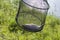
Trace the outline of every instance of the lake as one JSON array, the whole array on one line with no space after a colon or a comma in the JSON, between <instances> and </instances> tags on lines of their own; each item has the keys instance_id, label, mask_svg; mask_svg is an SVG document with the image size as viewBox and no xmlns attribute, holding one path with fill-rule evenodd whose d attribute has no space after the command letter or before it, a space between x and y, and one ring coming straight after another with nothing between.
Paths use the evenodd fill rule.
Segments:
<instances>
[{"instance_id":1,"label":"lake","mask_svg":"<svg viewBox=\"0 0 60 40\"><path fill-rule=\"evenodd\" d=\"M50 6L50 8L48 12L50 12L48 13L56 16L60 18L60 3L59 5L60 1L60 0L47 0Z\"/></svg>"}]
</instances>

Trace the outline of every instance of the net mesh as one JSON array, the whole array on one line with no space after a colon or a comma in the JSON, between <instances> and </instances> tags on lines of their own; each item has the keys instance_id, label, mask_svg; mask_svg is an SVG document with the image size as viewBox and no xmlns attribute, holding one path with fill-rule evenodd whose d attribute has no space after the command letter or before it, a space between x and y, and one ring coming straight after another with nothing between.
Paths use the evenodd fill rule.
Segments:
<instances>
[{"instance_id":1,"label":"net mesh","mask_svg":"<svg viewBox=\"0 0 60 40\"><path fill-rule=\"evenodd\" d=\"M47 1L41 0L22 0L29 5L37 8L48 9L49 8L46 2Z\"/></svg>"},{"instance_id":2,"label":"net mesh","mask_svg":"<svg viewBox=\"0 0 60 40\"><path fill-rule=\"evenodd\" d=\"M38 27L44 24L45 22L46 17L49 6L44 0L37 0L39 1L35 0L25 0L21 1L21 2L19 6L19 8L16 18L16 20L19 25L20 26L30 24L30 25L33 24L38 25Z\"/></svg>"}]
</instances>

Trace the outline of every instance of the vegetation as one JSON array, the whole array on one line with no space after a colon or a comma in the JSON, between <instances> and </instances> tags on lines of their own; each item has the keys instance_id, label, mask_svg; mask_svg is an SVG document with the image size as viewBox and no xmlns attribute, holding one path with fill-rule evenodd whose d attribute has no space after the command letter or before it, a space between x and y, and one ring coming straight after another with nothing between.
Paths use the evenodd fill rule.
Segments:
<instances>
[{"instance_id":1,"label":"vegetation","mask_svg":"<svg viewBox=\"0 0 60 40\"><path fill-rule=\"evenodd\" d=\"M27 31L23 34L22 32L24 31L20 29L20 28L16 23L15 19L18 8L18 4L19 0L0 0L0 40L60 40L60 19L57 18L51 15L47 16L45 25L43 30L39 32L33 33L35 32L29 32Z\"/></svg>"}]
</instances>

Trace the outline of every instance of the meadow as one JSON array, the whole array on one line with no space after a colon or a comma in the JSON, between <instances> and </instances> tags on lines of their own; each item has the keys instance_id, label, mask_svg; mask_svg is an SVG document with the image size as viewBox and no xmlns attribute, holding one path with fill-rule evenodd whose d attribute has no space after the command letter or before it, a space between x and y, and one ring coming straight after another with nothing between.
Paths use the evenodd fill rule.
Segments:
<instances>
[{"instance_id":1,"label":"meadow","mask_svg":"<svg viewBox=\"0 0 60 40\"><path fill-rule=\"evenodd\" d=\"M17 12L18 8L18 4L19 0L12 0L14 1L10 0L0 0L0 40L60 40L60 19L52 15L47 15L46 22L44 27L42 31L38 32L34 33L36 32L30 32L26 31L23 35L22 31L23 32L23 30L21 30L19 26L17 24L15 20L15 19Z\"/></svg>"}]
</instances>

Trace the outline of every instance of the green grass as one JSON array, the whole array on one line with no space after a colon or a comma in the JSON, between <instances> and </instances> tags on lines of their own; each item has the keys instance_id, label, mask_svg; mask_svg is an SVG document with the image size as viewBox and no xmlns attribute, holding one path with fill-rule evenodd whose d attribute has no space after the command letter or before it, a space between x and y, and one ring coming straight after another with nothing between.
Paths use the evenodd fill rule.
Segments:
<instances>
[{"instance_id":1,"label":"green grass","mask_svg":"<svg viewBox=\"0 0 60 40\"><path fill-rule=\"evenodd\" d=\"M44 29L42 31L34 33L34 32L27 32L27 31L24 34L22 34L23 30L20 29L20 27L16 24L15 17L17 12L17 7L16 6L18 6L18 0L14 0L14 2L12 3L9 2L9 0L0 0L0 40L60 40L60 20L57 18L51 15L50 16L47 16L47 18L46 18L46 23L45 23ZM6 1L5 3L4 1ZM13 6L16 5L16 6ZM14 4L14 5L13 4Z\"/></svg>"}]
</instances>

